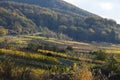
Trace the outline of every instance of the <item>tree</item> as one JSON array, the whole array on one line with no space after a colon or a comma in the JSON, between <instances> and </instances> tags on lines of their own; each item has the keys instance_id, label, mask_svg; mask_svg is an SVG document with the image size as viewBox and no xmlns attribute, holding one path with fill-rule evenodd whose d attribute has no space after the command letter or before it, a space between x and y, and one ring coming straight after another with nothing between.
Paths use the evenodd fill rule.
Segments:
<instances>
[{"instance_id":1,"label":"tree","mask_svg":"<svg viewBox=\"0 0 120 80\"><path fill-rule=\"evenodd\" d=\"M105 71L109 74L108 75L109 80L120 80L120 63L118 58L114 55L112 55L110 59L111 60L106 61L108 62L103 66L103 71Z\"/></svg>"},{"instance_id":2,"label":"tree","mask_svg":"<svg viewBox=\"0 0 120 80\"><path fill-rule=\"evenodd\" d=\"M92 54L96 55L95 59L105 61L107 59L107 55L104 51L100 50L98 51L92 52Z\"/></svg>"},{"instance_id":3,"label":"tree","mask_svg":"<svg viewBox=\"0 0 120 80\"><path fill-rule=\"evenodd\" d=\"M90 71L89 70L87 66L83 66L81 69L77 69L73 75L72 79L73 77L73 80L92 80L93 78L92 72Z\"/></svg>"},{"instance_id":4,"label":"tree","mask_svg":"<svg viewBox=\"0 0 120 80\"><path fill-rule=\"evenodd\" d=\"M7 34L8 32L8 30L4 29L1 25L0 27L0 36L3 36Z\"/></svg>"},{"instance_id":5,"label":"tree","mask_svg":"<svg viewBox=\"0 0 120 80\"><path fill-rule=\"evenodd\" d=\"M73 51L73 47L71 46L67 46L67 48L65 49L72 51Z\"/></svg>"}]
</instances>

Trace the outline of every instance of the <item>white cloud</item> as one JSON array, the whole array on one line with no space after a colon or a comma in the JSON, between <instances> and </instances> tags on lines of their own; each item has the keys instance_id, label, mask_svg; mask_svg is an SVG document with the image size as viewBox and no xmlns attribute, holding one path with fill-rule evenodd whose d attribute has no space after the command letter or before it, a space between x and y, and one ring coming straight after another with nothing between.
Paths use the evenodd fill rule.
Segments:
<instances>
[{"instance_id":1,"label":"white cloud","mask_svg":"<svg viewBox=\"0 0 120 80\"><path fill-rule=\"evenodd\" d=\"M100 7L105 10L112 10L113 8L113 4L111 3L100 3Z\"/></svg>"},{"instance_id":2,"label":"white cloud","mask_svg":"<svg viewBox=\"0 0 120 80\"><path fill-rule=\"evenodd\" d=\"M113 19L117 21L117 23L119 23L120 25L120 0L63 0L66 1L81 8L93 13L103 17L106 18Z\"/></svg>"}]
</instances>

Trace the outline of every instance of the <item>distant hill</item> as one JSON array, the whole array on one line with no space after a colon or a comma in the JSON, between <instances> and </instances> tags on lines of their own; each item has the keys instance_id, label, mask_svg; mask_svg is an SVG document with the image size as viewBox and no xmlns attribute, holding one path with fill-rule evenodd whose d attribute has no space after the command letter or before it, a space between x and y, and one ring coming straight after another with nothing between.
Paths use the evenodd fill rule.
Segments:
<instances>
[{"instance_id":1,"label":"distant hill","mask_svg":"<svg viewBox=\"0 0 120 80\"><path fill-rule=\"evenodd\" d=\"M119 27L120 29L120 25L115 22L114 20L110 20L102 18L98 16L84 10L76 7L61 0L1 0L0 3L0 26L1 26L6 29L8 29L9 34L15 35L20 34L27 34L34 33L39 31L46 32L46 28L52 32L56 33L61 33L77 41L84 41L89 42L93 41L102 42L107 42L118 43L120 39L119 38L120 32ZM48 34L50 33L45 33Z\"/></svg>"},{"instance_id":2,"label":"distant hill","mask_svg":"<svg viewBox=\"0 0 120 80\"><path fill-rule=\"evenodd\" d=\"M64 12L68 13L72 13L80 15L85 17L86 16L95 16L95 14L93 14L84 10L74 6L75 5L72 5L62 0L2 0L5 1L12 1L24 3L38 5L42 7L43 7L55 10Z\"/></svg>"}]
</instances>

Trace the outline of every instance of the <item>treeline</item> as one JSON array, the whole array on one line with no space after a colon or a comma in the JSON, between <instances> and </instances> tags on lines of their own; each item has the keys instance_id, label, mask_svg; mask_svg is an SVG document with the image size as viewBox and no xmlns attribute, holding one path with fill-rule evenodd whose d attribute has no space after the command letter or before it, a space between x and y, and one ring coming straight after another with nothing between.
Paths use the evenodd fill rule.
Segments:
<instances>
[{"instance_id":1,"label":"treeline","mask_svg":"<svg viewBox=\"0 0 120 80\"><path fill-rule=\"evenodd\" d=\"M78 8L77 7L62 0L51 0L47 1L43 0L33 0L35 1L31 0L27 1L28 0L11 0L13 1L23 3L32 4L47 8L49 8L53 10L62 12L73 15L73 14L76 15L74 14L79 15L86 17L91 16L97 16L93 14L82 9ZM0 0L3 1L12 1L10 0Z\"/></svg>"}]
</instances>

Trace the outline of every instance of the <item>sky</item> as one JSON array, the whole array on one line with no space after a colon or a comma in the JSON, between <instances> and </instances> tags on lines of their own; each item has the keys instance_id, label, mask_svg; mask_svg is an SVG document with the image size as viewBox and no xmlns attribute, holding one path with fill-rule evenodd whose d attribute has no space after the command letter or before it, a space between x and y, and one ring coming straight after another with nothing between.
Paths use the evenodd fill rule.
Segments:
<instances>
[{"instance_id":1,"label":"sky","mask_svg":"<svg viewBox=\"0 0 120 80\"><path fill-rule=\"evenodd\" d=\"M120 24L120 0L63 0L66 1L78 7L93 13L105 18L112 19L116 21L118 21L116 22Z\"/></svg>"}]
</instances>

